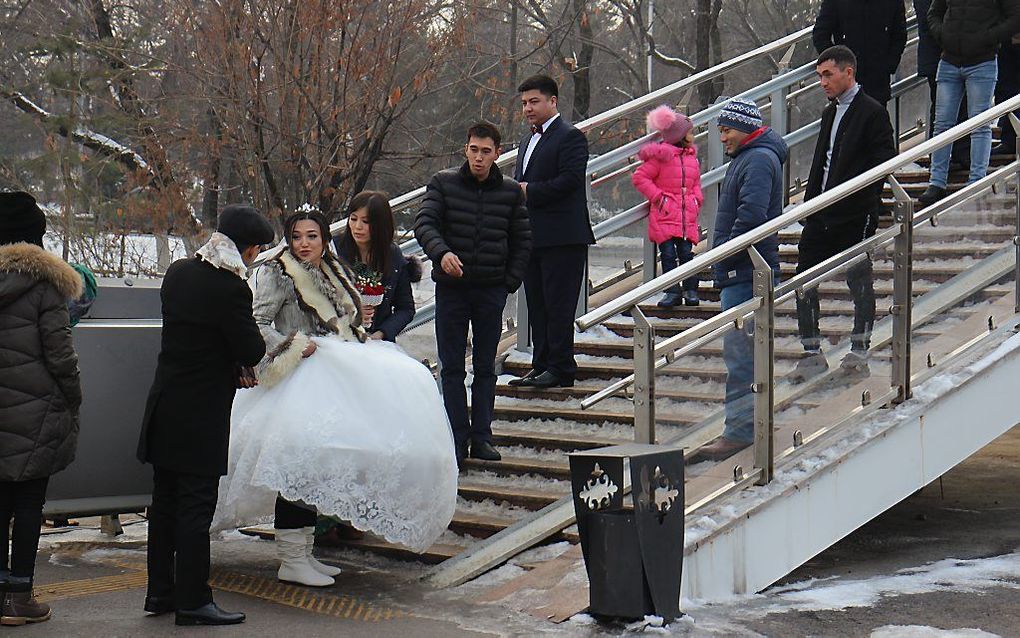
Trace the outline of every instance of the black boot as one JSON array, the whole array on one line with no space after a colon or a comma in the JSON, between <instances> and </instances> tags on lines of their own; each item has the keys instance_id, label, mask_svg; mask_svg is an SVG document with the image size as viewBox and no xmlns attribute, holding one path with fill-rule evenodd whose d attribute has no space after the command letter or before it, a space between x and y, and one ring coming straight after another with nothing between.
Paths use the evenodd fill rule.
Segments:
<instances>
[{"instance_id":1,"label":"black boot","mask_svg":"<svg viewBox=\"0 0 1020 638\"><path fill-rule=\"evenodd\" d=\"M219 608L213 601L203 606L192 610L176 610L175 624L180 626L213 625L226 625L243 623L246 617L244 613L227 612Z\"/></svg>"},{"instance_id":2,"label":"black boot","mask_svg":"<svg viewBox=\"0 0 1020 638\"><path fill-rule=\"evenodd\" d=\"M925 191L918 198L919 203L923 206L927 206L935 203L946 197L948 193L947 189L933 185L929 185Z\"/></svg>"},{"instance_id":3,"label":"black boot","mask_svg":"<svg viewBox=\"0 0 1020 638\"><path fill-rule=\"evenodd\" d=\"M677 292L667 292L663 298L656 305L661 308L671 308L679 306L682 304L683 297L681 293Z\"/></svg>"},{"instance_id":4,"label":"black boot","mask_svg":"<svg viewBox=\"0 0 1020 638\"><path fill-rule=\"evenodd\" d=\"M472 442L470 454L471 458L489 461L501 461L501 455L488 441Z\"/></svg>"},{"instance_id":5,"label":"black boot","mask_svg":"<svg viewBox=\"0 0 1020 638\"><path fill-rule=\"evenodd\" d=\"M688 306L698 306L700 303L698 292L695 290L684 291L683 296L684 304Z\"/></svg>"}]
</instances>

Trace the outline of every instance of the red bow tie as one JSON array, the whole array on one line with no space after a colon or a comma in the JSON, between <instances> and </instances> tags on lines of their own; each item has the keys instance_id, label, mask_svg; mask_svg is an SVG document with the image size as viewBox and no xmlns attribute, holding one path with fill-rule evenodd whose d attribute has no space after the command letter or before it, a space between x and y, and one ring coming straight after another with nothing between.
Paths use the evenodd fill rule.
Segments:
<instances>
[{"instance_id":1,"label":"red bow tie","mask_svg":"<svg viewBox=\"0 0 1020 638\"><path fill-rule=\"evenodd\" d=\"M543 130L542 126L536 125L532 125L531 130L533 134L539 134L539 135L543 134Z\"/></svg>"}]
</instances>

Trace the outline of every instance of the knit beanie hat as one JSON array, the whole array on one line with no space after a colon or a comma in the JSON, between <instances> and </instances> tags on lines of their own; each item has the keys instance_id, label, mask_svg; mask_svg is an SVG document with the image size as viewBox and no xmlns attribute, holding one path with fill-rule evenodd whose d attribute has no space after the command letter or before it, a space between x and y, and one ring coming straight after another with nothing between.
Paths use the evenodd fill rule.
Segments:
<instances>
[{"instance_id":1,"label":"knit beanie hat","mask_svg":"<svg viewBox=\"0 0 1020 638\"><path fill-rule=\"evenodd\" d=\"M752 133L763 126L762 115L755 102L744 98L734 98L726 103L718 119L718 126L726 127L748 133Z\"/></svg>"},{"instance_id":2,"label":"knit beanie hat","mask_svg":"<svg viewBox=\"0 0 1020 638\"><path fill-rule=\"evenodd\" d=\"M219 215L217 230L231 239L240 251L251 246L271 244L274 239L274 231L272 225L253 207L243 204L233 204L225 207Z\"/></svg>"},{"instance_id":3,"label":"knit beanie hat","mask_svg":"<svg viewBox=\"0 0 1020 638\"><path fill-rule=\"evenodd\" d=\"M42 239L46 228L45 215L31 195L25 192L0 192L0 245L22 242L30 243L43 247Z\"/></svg>"},{"instance_id":4,"label":"knit beanie hat","mask_svg":"<svg viewBox=\"0 0 1020 638\"><path fill-rule=\"evenodd\" d=\"M662 105L649 112L646 119L648 130L652 132L659 132L663 141L670 144L676 144L683 140L692 129L694 125L688 117L675 111L667 105Z\"/></svg>"}]
</instances>

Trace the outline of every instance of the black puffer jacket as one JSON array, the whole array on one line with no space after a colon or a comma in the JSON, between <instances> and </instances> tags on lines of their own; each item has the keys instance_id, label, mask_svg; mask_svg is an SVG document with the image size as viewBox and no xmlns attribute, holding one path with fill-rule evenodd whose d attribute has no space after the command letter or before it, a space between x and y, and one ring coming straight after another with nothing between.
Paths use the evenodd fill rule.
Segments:
<instances>
[{"instance_id":1,"label":"black puffer jacket","mask_svg":"<svg viewBox=\"0 0 1020 638\"><path fill-rule=\"evenodd\" d=\"M77 358L72 343L67 301L82 295L82 281L77 272L60 259L37 246L25 242L0 246L0 481L23 481L47 477L65 468L74 459L77 442L79 407L82 399Z\"/></svg>"},{"instance_id":2,"label":"black puffer jacket","mask_svg":"<svg viewBox=\"0 0 1020 638\"><path fill-rule=\"evenodd\" d=\"M1001 42L1007 41L1020 30L1020 0L933 0L928 12L927 19L931 34L942 49L942 58L955 66L970 66L994 59Z\"/></svg>"},{"instance_id":3,"label":"black puffer jacket","mask_svg":"<svg viewBox=\"0 0 1020 638\"><path fill-rule=\"evenodd\" d=\"M433 279L437 282L472 286L505 285L509 292L516 291L522 281L531 251L531 231L521 189L515 180L505 177L494 164L488 178L480 183L471 174L466 162L460 169L448 169L435 174L429 184L415 223L415 238L433 263ZM456 279L445 274L440 265L443 255L452 251L463 263L463 277Z\"/></svg>"}]
</instances>

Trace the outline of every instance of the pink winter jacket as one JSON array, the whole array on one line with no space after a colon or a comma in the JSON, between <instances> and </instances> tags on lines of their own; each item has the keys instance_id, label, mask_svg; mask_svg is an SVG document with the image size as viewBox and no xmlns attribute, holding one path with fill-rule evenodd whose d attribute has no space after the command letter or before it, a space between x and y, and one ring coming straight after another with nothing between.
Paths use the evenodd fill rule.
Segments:
<instances>
[{"instance_id":1,"label":"pink winter jacket","mask_svg":"<svg viewBox=\"0 0 1020 638\"><path fill-rule=\"evenodd\" d=\"M684 238L696 244L700 238L698 215L704 199L700 179L700 167L695 146L681 148L668 143L654 142L643 147L638 154L643 163L632 175L633 184L649 201L648 235L650 240L659 244L671 238Z\"/></svg>"}]
</instances>

